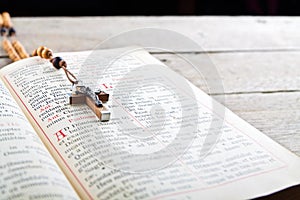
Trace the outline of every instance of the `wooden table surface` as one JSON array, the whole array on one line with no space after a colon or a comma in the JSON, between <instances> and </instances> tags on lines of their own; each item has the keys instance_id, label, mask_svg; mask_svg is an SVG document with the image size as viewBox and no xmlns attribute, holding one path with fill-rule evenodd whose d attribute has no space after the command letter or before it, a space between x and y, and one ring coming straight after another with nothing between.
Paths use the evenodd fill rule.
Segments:
<instances>
[{"instance_id":1,"label":"wooden table surface","mask_svg":"<svg viewBox=\"0 0 300 200\"><path fill-rule=\"evenodd\" d=\"M217 91L209 90L201 78L192 76L184 67L188 64L174 54L162 52L155 52L154 56L158 58L177 71L184 75L202 89L217 99L221 96L225 96L224 104L235 113L274 140L293 152L300 156L300 21L300 17L85 17L75 18L64 17L60 18L13 18L13 22L17 31L18 39L23 43L27 50L31 51L41 45L47 46L56 52L90 50L106 39L122 32L145 27L152 27L173 30L190 38L201 46L202 50L186 47L174 47L174 51L200 63L205 69L205 63L201 63L201 58L208 54L217 69L223 83L223 91ZM267 197L269 199L287 198L292 199L300 198L300 187L294 187ZM0 50L0 67L4 66L10 62L5 52ZM213 82L215 74L207 69L206 79Z\"/></svg>"}]
</instances>

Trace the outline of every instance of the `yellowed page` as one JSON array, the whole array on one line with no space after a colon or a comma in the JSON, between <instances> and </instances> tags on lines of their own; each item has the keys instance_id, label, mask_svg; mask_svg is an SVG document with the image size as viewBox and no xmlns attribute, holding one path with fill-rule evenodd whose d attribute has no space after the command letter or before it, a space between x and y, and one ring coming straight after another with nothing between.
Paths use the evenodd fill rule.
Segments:
<instances>
[{"instance_id":1,"label":"yellowed page","mask_svg":"<svg viewBox=\"0 0 300 200\"><path fill-rule=\"evenodd\" d=\"M0 199L78 199L77 195L68 181L39 138L11 95L0 79L0 162Z\"/></svg>"},{"instance_id":2,"label":"yellowed page","mask_svg":"<svg viewBox=\"0 0 300 200\"><path fill-rule=\"evenodd\" d=\"M15 63L2 69L2 77L39 134L42 139L82 198L99 199L237 199L252 198L268 194L300 183L300 159L273 141L215 101L199 89L187 82L195 98L194 104L188 104L187 96L182 95L187 89L183 87L182 94L172 93L162 87L149 85L140 90L137 83L141 83L142 74L131 73L129 77L123 76L144 65L152 65L160 73L155 77L150 78L162 84L169 82L175 83L173 88L169 85L170 91L184 82L183 78L176 74L144 51L140 50L131 52L120 58L102 74L97 74L102 82L95 84L105 88L112 96L109 105L112 111L112 116L109 122L101 123L90 109L86 106L72 106L68 104L68 95L70 85L62 71L53 69L50 63L35 57ZM171 155L166 152L159 157L150 157L152 153L163 151L166 146L174 141L174 133L179 132L181 122L182 127L186 128L197 125L195 133L187 148L182 150L182 154ZM105 65L115 54L117 50L102 50L100 62L94 60L85 63L86 59L90 52L66 53L60 54L67 61L69 69L77 73L81 64L90 65ZM168 111L161 130L154 126L148 126L152 123L148 118L149 99L156 102ZM150 132L158 131L155 138L150 135L146 140L127 134L128 131L140 130L142 126L144 130L152 128ZM208 135L220 134L217 141L210 145L211 149L205 157L201 154L205 140ZM182 122L183 109L196 110L197 115L188 115L188 121ZM217 125L214 129L210 129L210 124L212 117ZM126 83L132 83L123 88L119 80L127 80ZM91 76L90 71L80 73L81 77ZM118 153L110 154L113 149L122 149ZM179 142L172 150L181 149ZM143 74L151 73L151 69L147 68ZM135 127L129 127L130 120L134 122ZM133 160L139 155L143 155L142 159ZM96 142L99 148L91 148ZM99 135L94 134L94 130L99 130ZM127 93L132 94L126 100ZM182 109L181 104L187 106Z\"/></svg>"}]
</instances>

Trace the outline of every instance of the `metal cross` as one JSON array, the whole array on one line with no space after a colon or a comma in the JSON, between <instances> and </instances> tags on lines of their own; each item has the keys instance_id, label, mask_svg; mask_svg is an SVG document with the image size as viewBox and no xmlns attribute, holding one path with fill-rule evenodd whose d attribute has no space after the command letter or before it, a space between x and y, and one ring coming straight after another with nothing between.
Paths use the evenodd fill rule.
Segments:
<instances>
[{"instance_id":1,"label":"metal cross","mask_svg":"<svg viewBox=\"0 0 300 200\"><path fill-rule=\"evenodd\" d=\"M76 85L74 85L73 88L72 93L69 98L69 102L71 105L76 104L87 104L100 120L101 122L108 121L109 121L110 117L110 111L102 104L109 100L109 94L105 93L104 91L98 90L94 92L88 87Z\"/></svg>"}]
</instances>

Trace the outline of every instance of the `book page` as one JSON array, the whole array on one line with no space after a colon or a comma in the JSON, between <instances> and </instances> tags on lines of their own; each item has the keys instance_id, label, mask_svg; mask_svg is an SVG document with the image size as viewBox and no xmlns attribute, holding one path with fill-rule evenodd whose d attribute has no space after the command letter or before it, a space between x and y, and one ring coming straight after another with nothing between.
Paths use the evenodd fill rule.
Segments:
<instances>
[{"instance_id":1,"label":"book page","mask_svg":"<svg viewBox=\"0 0 300 200\"><path fill-rule=\"evenodd\" d=\"M70 184L43 144L38 136L34 131L30 124L0 79L0 161L0 199L77 199L78 197Z\"/></svg>"},{"instance_id":2,"label":"book page","mask_svg":"<svg viewBox=\"0 0 300 200\"><path fill-rule=\"evenodd\" d=\"M82 198L97 199L209 199L247 199L265 195L300 183L300 159L244 121L167 67L143 50L131 51L125 50L101 50L98 57L89 60L90 52L66 53L60 54L68 63L69 69L93 88L98 87L105 90L111 95L108 106L112 112L110 122L100 122L91 109L84 105L69 105L68 96L71 86L67 80L63 71L54 69L49 62L36 57L30 58L13 64L2 69L3 78L44 142ZM96 66L102 66L101 70Z\"/></svg>"}]
</instances>

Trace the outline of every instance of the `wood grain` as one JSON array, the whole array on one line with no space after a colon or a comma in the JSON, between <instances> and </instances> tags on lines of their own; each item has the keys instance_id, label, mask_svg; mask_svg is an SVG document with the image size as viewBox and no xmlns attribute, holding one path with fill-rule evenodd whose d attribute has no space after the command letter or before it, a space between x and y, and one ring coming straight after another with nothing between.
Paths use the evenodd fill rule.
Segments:
<instances>
[{"instance_id":1,"label":"wood grain","mask_svg":"<svg viewBox=\"0 0 300 200\"><path fill-rule=\"evenodd\" d=\"M237 53L219 53L203 55L205 54L153 54L158 58L175 71L183 75L189 80L206 92L212 94L219 93L221 94L256 93L287 92L291 92L300 90L300 52L241 52ZM222 86L216 85L217 84L222 84Z\"/></svg>"},{"instance_id":2,"label":"wood grain","mask_svg":"<svg viewBox=\"0 0 300 200\"><path fill-rule=\"evenodd\" d=\"M29 52L41 45L47 46L55 51L73 51L88 50L93 48L98 44L108 38L126 31L135 29L148 27L172 30L188 37L197 43L198 45L191 47L190 45L174 46L172 41L167 42L165 36L160 41L166 43L169 49L177 51L232 51L265 50L275 51L280 50L299 50L300 42L300 29L296 28L300 26L300 17L196 17L89 17L33 18L14 18L12 15L12 20L17 31L18 37L25 47ZM137 43L138 37L133 40L121 41L127 44ZM154 35L148 34L147 39L151 39ZM0 57L6 54L2 51L0 51ZM139 41L145 41L143 37ZM198 44L201 48L199 50Z\"/></svg>"}]
</instances>

